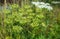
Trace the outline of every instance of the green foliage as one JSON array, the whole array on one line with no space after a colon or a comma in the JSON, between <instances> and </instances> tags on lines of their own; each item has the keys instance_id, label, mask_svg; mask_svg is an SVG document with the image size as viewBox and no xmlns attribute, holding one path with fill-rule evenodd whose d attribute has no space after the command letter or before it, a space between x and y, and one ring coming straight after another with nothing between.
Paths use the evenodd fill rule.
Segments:
<instances>
[{"instance_id":1,"label":"green foliage","mask_svg":"<svg viewBox=\"0 0 60 39\"><path fill-rule=\"evenodd\" d=\"M54 21L56 21L53 15L53 12L51 11L49 11L45 9L40 9L36 7L34 8L33 4L32 6L28 5L24 5L23 9L22 7L21 9L18 5L15 4L10 6L12 8L3 10L4 14L5 14L4 23L5 23L4 28L6 33L4 34L6 34L4 39L60 39L59 35L60 37L59 33L60 35L60 32L59 25Z\"/></svg>"}]
</instances>

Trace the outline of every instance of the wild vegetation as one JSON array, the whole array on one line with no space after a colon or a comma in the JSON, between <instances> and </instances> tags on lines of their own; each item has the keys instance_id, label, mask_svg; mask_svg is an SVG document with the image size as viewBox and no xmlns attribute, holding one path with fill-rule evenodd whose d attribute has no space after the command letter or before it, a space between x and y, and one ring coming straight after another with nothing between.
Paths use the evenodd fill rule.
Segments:
<instances>
[{"instance_id":1,"label":"wild vegetation","mask_svg":"<svg viewBox=\"0 0 60 39\"><path fill-rule=\"evenodd\" d=\"M7 9L5 8L1 10L3 11L0 11L0 39L60 39L60 17L58 16L60 16L59 12L60 14L59 8L57 8L54 6L53 10L48 11L50 10L47 9L45 8L39 8L34 5L32 5L26 4L21 7L19 7L21 6L17 4L13 4L8 6L10 7ZM57 11L58 11L58 12L57 13Z\"/></svg>"}]
</instances>

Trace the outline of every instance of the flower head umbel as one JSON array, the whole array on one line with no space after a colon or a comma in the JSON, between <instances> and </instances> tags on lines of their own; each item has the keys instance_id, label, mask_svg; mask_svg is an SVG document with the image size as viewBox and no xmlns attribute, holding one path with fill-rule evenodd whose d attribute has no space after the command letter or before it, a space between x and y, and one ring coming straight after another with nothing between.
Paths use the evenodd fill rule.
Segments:
<instances>
[{"instance_id":1,"label":"flower head umbel","mask_svg":"<svg viewBox=\"0 0 60 39\"><path fill-rule=\"evenodd\" d=\"M49 10L49 11L54 9L50 6L50 4L49 3L39 2L32 2L32 5L33 3L36 7L41 8L45 8Z\"/></svg>"}]
</instances>

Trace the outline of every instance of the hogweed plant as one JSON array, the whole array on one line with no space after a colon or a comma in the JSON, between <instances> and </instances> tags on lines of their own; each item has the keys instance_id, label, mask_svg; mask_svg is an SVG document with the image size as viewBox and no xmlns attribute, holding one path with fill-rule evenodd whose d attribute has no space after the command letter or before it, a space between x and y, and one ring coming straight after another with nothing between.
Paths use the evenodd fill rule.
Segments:
<instances>
[{"instance_id":1,"label":"hogweed plant","mask_svg":"<svg viewBox=\"0 0 60 39\"><path fill-rule=\"evenodd\" d=\"M32 5L33 3L36 7L41 8L45 8L49 10L49 11L52 10L53 10L53 8L49 3L39 2L32 2Z\"/></svg>"}]
</instances>

